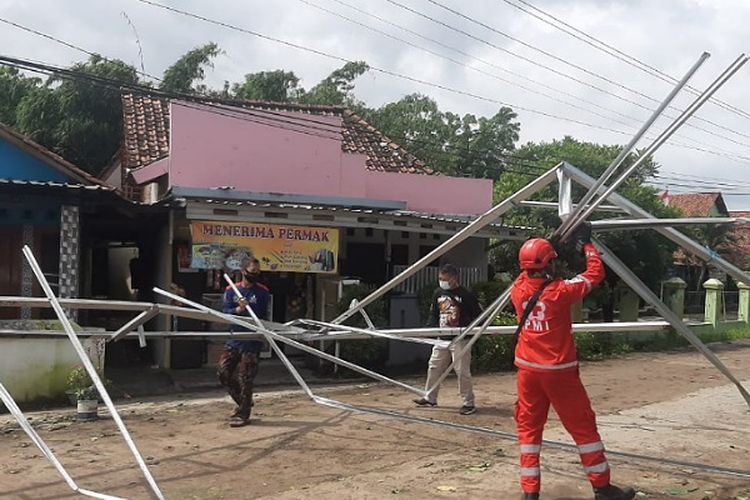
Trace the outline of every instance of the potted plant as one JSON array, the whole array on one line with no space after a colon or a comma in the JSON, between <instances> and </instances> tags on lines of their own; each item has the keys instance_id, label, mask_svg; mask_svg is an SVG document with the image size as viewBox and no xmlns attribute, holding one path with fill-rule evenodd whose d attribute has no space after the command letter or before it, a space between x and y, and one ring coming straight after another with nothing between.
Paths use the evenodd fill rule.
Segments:
<instances>
[{"instance_id":1,"label":"potted plant","mask_svg":"<svg viewBox=\"0 0 750 500\"><path fill-rule=\"evenodd\" d=\"M78 365L73 368L68 377L68 390L66 393L74 396L77 408L77 416L78 420L85 421L96 420L98 417L99 394L90 377L83 366Z\"/></svg>"}]
</instances>

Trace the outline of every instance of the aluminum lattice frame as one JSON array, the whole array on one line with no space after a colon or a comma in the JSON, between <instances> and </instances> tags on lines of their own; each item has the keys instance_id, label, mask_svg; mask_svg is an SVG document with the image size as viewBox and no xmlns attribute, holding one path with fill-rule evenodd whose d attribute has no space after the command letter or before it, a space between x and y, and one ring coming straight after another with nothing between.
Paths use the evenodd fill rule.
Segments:
<instances>
[{"instance_id":1,"label":"aluminum lattice frame","mask_svg":"<svg viewBox=\"0 0 750 500\"><path fill-rule=\"evenodd\" d=\"M558 207L563 223L555 233L563 237L572 232L575 227L607 199L632 214L648 219L650 225L654 224L652 215L613 192L639 164L659 147L749 59L743 54L728 68L658 137L643 156L632 165L608 188L604 185L644 133L707 57L705 53L695 64L611 165L600 179L592 179L570 165L563 163L548 171L508 198L488 211L434 250L327 325L318 323L325 329L317 334L331 337L329 327L351 332L378 334L375 330L346 327L340 323L357 313L437 258L553 182L556 177L560 185ZM426 392L288 338L272 330L250 312L253 322L224 314L165 291L155 288L157 293L197 309L203 319L207 316L222 322L243 326L264 336L269 342L305 392L316 403L336 408L418 422L427 420L405 414L351 405L315 395L298 372L274 342L279 341L381 381L393 384L422 395ZM608 249L597 242L602 251L605 262L645 300L653 305L678 332L684 336L728 378L737 386L746 402L750 405L750 396L743 386L713 353L628 269ZM690 253L710 262L739 280L750 283L750 276L738 269L673 228L656 226L655 229L677 243ZM460 357L487 330L499 311L509 303L509 288L451 342L458 342L473 332L470 339L456 356ZM115 333L114 340L127 335L130 329L139 327L151 316L161 313L168 313L182 316L191 314L179 308L159 305L149 305L146 309L138 307L140 314ZM45 291L50 304L59 316L75 348L81 345L61 308L60 302L46 286ZM120 428L157 498L161 495L125 428ZM589 190L577 207L573 207L571 193L571 179L587 186ZM724 469L696 464L690 464L696 467L732 475L750 476L750 472ZM483 432L479 428L435 421L427 423L476 432ZM114 406L102 386L100 390L116 421L121 424ZM637 459L659 461L652 457L620 453L619 455ZM435 386L443 381L453 367L452 363L440 377ZM30 250L25 248L29 262L33 260ZM496 431L497 436L514 439L516 435L503 436ZM97 381L98 377L93 368L92 378ZM43 286L47 283L42 276L39 281ZM672 465L685 466L685 463L672 462ZM416 341L417 339L399 338L404 341ZM82 360L88 369L88 358ZM598 199L588 204L598 194ZM89 301L92 306L96 301Z\"/></svg>"}]
</instances>

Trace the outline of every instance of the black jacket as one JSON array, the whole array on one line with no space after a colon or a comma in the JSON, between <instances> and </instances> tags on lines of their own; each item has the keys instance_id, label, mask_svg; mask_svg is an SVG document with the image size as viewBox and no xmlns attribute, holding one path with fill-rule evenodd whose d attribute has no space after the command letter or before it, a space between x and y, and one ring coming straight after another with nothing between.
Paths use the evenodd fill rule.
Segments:
<instances>
[{"instance_id":1,"label":"black jacket","mask_svg":"<svg viewBox=\"0 0 750 500\"><path fill-rule=\"evenodd\" d=\"M482 312L478 302L476 295L462 286L458 286L457 288L449 290L444 290L438 287L434 292L430 311L429 326L445 328L466 327Z\"/></svg>"}]
</instances>

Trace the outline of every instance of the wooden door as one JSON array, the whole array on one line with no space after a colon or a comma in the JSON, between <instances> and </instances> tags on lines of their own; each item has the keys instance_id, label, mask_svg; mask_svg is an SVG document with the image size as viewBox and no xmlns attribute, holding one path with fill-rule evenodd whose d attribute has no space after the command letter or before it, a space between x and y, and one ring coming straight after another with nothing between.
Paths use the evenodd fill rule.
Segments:
<instances>
[{"instance_id":1,"label":"wooden door","mask_svg":"<svg viewBox=\"0 0 750 500\"><path fill-rule=\"evenodd\" d=\"M21 296L22 255L21 251L22 245L22 230L21 226L15 225L0 225L0 295L6 296L10 295L15 296ZM18 319L21 311L17 308L0 307L0 319Z\"/></svg>"}]
</instances>

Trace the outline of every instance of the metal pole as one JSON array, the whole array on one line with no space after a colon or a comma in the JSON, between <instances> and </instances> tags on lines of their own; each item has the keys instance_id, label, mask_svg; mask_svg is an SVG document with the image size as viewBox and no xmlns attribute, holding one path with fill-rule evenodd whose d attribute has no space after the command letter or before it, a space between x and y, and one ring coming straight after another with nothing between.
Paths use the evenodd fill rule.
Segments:
<instances>
[{"instance_id":1,"label":"metal pole","mask_svg":"<svg viewBox=\"0 0 750 500\"><path fill-rule=\"evenodd\" d=\"M663 318L667 320L677 332L685 338L697 349L724 375L735 384L746 403L750 406L750 395L741 383L711 350L684 324L682 320L651 291L615 254L599 241L594 238L594 242L601 252L603 261L632 289L647 302L651 304Z\"/></svg>"},{"instance_id":2,"label":"metal pole","mask_svg":"<svg viewBox=\"0 0 750 500\"><path fill-rule=\"evenodd\" d=\"M669 329L669 324L665 321L639 321L635 322L597 323L576 323L572 324L574 332L607 333L618 333L638 331L652 331ZM236 339L249 339L263 337L263 333L249 332L238 332L232 335L226 332L204 331L183 331L179 332L165 331L143 331L143 339L152 338ZM411 341L415 339L432 338L440 336L458 337L465 329L455 328L416 328L412 329L388 329L381 332L397 337L402 340ZM339 329L324 333L290 334L281 333L281 335L290 335L291 339L307 342L323 339L358 340L371 338L370 331L361 334L344 329ZM58 337L60 332L52 330L16 330L0 329L0 335L17 335L23 337L46 338ZM513 335L516 326L489 326L483 334L491 336L504 335ZM87 331L77 332L78 338L87 338L103 336L113 332ZM347 328L346 326L336 325L337 328ZM704 324L702 321L694 324Z\"/></svg>"},{"instance_id":3,"label":"metal pole","mask_svg":"<svg viewBox=\"0 0 750 500\"><path fill-rule=\"evenodd\" d=\"M571 180L564 169L559 169L557 173L558 183L558 203L554 204L558 211L558 217L564 222L573 211L572 186Z\"/></svg>"},{"instance_id":4,"label":"metal pole","mask_svg":"<svg viewBox=\"0 0 750 500\"><path fill-rule=\"evenodd\" d=\"M313 398L313 394L310 388L298 372L293 366L284 353L272 337L267 334L263 334L266 340L282 362L287 368L308 397ZM263 324L249 304L248 303L245 307L252 319L259 329L265 329ZM236 285L226 273L222 276L232 289L238 299L244 298L243 297Z\"/></svg>"},{"instance_id":5,"label":"metal pole","mask_svg":"<svg viewBox=\"0 0 750 500\"><path fill-rule=\"evenodd\" d=\"M496 205L432 251L363 299L357 304L330 322L337 324L342 322L373 302L393 288L402 283L428 264L465 240L474 234L525 199L542 189L555 180L558 165L545 173L500 203Z\"/></svg>"},{"instance_id":6,"label":"metal pole","mask_svg":"<svg viewBox=\"0 0 750 500\"><path fill-rule=\"evenodd\" d=\"M669 227L654 227L655 230L694 255L712 264L731 275L735 280L750 284L750 275L724 259L715 252L686 236L677 230ZM611 192L608 196L611 201L627 210L631 215L653 219L657 218L621 195ZM576 181L585 186L593 185L595 180L576 167L566 163L564 167Z\"/></svg>"},{"instance_id":7,"label":"metal pole","mask_svg":"<svg viewBox=\"0 0 750 500\"><path fill-rule=\"evenodd\" d=\"M564 219L558 231L558 235L564 235L569 229L573 229L574 222L579 218L580 214L586 210L586 206L595 195L597 191L611 176L622 163L641 138L692 77L695 73L710 56L709 52L703 52L702 54L694 64L677 84L670 92L665 99L638 131L628 144L624 147L599 178L594 186L586 192L576 208L572 212L568 218ZM586 220L582 216L581 220Z\"/></svg>"},{"instance_id":8,"label":"metal pole","mask_svg":"<svg viewBox=\"0 0 750 500\"><path fill-rule=\"evenodd\" d=\"M200 304L158 288L154 286L153 291L164 296L191 306L217 318L221 318L230 323L254 330L258 332L269 336L278 341L331 362L345 367L351 370L381 381L401 387L420 396L424 396L424 392L420 389L412 387L402 382L394 380L375 372L368 370L348 361L341 359L297 341L290 339L242 319L219 312Z\"/></svg>"},{"instance_id":9,"label":"metal pole","mask_svg":"<svg viewBox=\"0 0 750 500\"><path fill-rule=\"evenodd\" d=\"M120 416L99 375L85 351L72 326L51 288L36 260L29 246L23 246L23 253L62 325L82 363L108 409L119 430L145 477L152 491L157 498L164 500L164 497L160 490Z\"/></svg>"},{"instance_id":10,"label":"metal pole","mask_svg":"<svg viewBox=\"0 0 750 500\"><path fill-rule=\"evenodd\" d=\"M584 209L576 219L568 223L568 229L560 235L563 240L581 221L586 220L601 203L606 200L609 194L613 192L644 162L665 142L721 87L747 62L748 57L742 54L710 85L704 91L668 128L664 130L639 158L627 169L615 181L603 194Z\"/></svg>"},{"instance_id":11,"label":"metal pole","mask_svg":"<svg viewBox=\"0 0 750 500\"><path fill-rule=\"evenodd\" d=\"M8 410L13 416L20 426L47 459L55 468L62 477L69 487L72 490L83 495L102 500L124 500L123 498L99 493L84 489L79 487L66 470L43 439L42 439L28 421L23 413L17 405L9 392L0 382L0 398Z\"/></svg>"},{"instance_id":12,"label":"metal pole","mask_svg":"<svg viewBox=\"0 0 750 500\"><path fill-rule=\"evenodd\" d=\"M450 342L423 338L416 338L405 336L394 335L380 330L373 330L343 325L339 325L331 323L312 320L303 319L298 321L303 324L326 328L335 329L337 328L343 330L345 334L351 332L361 333L365 335L393 340L426 344L436 346L447 347ZM334 338L341 335L330 331L325 338Z\"/></svg>"},{"instance_id":13,"label":"metal pole","mask_svg":"<svg viewBox=\"0 0 750 500\"><path fill-rule=\"evenodd\" d=\"M599 231L622 230L634 230L647 228L664 227L687 225L694 225L713 224L717 225L738 223L740 220L736 218L710 217L688 217L684 218L654 218L632 219L612 219L595 221L591 221L592 231Z\"/></svg>"},{"instance_id":14,"label":"metal pole","mask_svg":"<svg viewBox=\"0 0 750 500\"><path fill-rule=\"evenodd\" d=\"M523 201L518 205L522 206L526 206L536 208L541 208L559 210L560 204L557 202L529 201ZM624 213L623 209L612 205L603 205L596 208L601 212L607 212Z\"/></svg>"},{"instance_id":15,"label":"metal pole","mask_svg":"<svg viewBox=\"0 0 750 500\"><path fill-rule=\"evenodd\" d=\"M519 436L514 432L504 431L492 428L469 425L406 414L388 410L353 405L317 396L315 400L319 404L341 410L392 418L410 422L420 423L460 431L477 433L497 438L510 440L516 442ZM676 467L682 470L687 469L715 473L732 477L750 478L750 471L703 464L692 463L626 452L615 451L607 449L607 456L640 461ZM575 444L559 441L543 440L541 445L563 450L571 451L578 455L580 450Z\"/></svg>"},{"instance_id":16,"label":"metal pole","mask_svg":"<svg viewBox=\"0 0 750 500\"><path fill-rule=\"evenodd\" d=\"M106 342L112 342L117 341L128 334L131 331L141 326L148 321L159 314L159 309L157 305L139 314L114 333Z\"/></svg>"}]
</instances>

